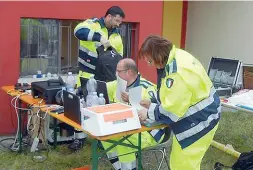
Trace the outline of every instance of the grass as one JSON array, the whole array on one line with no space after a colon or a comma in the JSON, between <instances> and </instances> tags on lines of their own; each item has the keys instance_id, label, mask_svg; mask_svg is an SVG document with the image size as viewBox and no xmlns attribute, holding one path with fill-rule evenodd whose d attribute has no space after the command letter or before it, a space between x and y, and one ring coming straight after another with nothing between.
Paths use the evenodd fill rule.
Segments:
<instances>
[{"instance_id":1,"label":"grass","mask_svg":"<svg viewBox=\"0 0 253 170\"><path fill-rule=\"evenodd\" d=\"M253 114L246 113L240 112L224 112L226 113L222 113L222 115L219 127L215 135L214 140L221 143L225 144L231 144L236 151L241 152L245 152L252 151L253 149L253 133L252 129L253 125ZM210 147L205 156L202 162L201 169L206 170L212 170L212 166L216 163L214 162L220 162L226 165L230 165L231 166L236 160L234 157L227 154L212 147Z\"/></svg>"},{"instance_id":2,"label":"grass","mask_svg":"<svg viewBox=\"0 0 253 170\"><path fill-rule=\"evenodd\" d=\"M89 139L86 144L82 150L78 152L74 153L68 149L67 145L63 145L59 146L55 150L51 149L47 156L47 160L42 163L37 163L32 160L32 156L30 152L19 154L13 152L7 151L0 151L0 170L48 170L46 169L55 170L69 170L72 168L80 167L91 163L91 147ZM251 130L253 126L253 114L244 113L240 112L224 112L222 116L219 127L216 133L214 140L221 143L226 144L231 144L234 148L236 150L240 152L245 152L253 150L253 131ZM212 147L210 147L203 159L201 166L201 170L212 170L215 162L220 162L227 165L232 165L236 160L234 157L227 154ZM111 164L104 160L99 162L99 170L108 170L112 169ZM46 155L47 151L42 154Z\"/></svg>"}]
</instances>

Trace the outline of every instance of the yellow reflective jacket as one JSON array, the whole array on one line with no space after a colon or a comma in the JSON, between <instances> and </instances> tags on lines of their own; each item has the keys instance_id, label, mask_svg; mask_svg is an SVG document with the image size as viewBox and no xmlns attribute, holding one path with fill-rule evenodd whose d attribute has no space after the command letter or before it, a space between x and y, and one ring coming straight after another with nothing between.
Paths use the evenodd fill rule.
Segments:
<instances>
[{"instance_id":1,"label":"yellow reflective jacket","mask_svg":"<svg viewBox=\"0 0 253 170\"><path fill-rule=\"evenodd\" d=\"M199 61L186 51L173 47L171 51L166 65L164 69L158 70L158 99L160 104L152 103L148 111L148 115L150 119L153 119L170 125L178 141L182 148L189 146L213 129L217 124L220 118L220 100L205 70Z\"/></svg>"},{"instance_id":2,"label":"yellow reflective jacket","mask_svg":"<svg viewBox=\"0 0 253 170\"><path fill-rule=\"evenodd\" d=\"M150 82L143 78L139 75L138 76L135 82L129 87L127 87L126 91L134 87L141 86L142 86L142 99L150 99L154 98L154 94L156 93L156 85L155 85L151 82ZM107 83L107 87L108 95L110 102L120 102L117 99L116 95L117 87L117 80L115 80Z\"/></svg>"},{"instance_id":3,"label":"yellow reflective jacket","mask_svg":"<svg viewBox=\"0 0 253 170\"><path fill-rule=\"evenodd\" d=\"M100 19L95 18L93 19L88 19L81 23L80 23L75 27L74 34L80 41L78 63L80 70L81 70L88 73L94 74L95 68L96 68L97 60L98 54L97 56L96 48L101 45L100 40L102 36L106 37L110 41L111 45L115 48L117 52L123 56L123 45L121 37L117 29L114 29L109 33L107 28L105 27L104 18L100 18Z\"/></svg>"}]
</instances>

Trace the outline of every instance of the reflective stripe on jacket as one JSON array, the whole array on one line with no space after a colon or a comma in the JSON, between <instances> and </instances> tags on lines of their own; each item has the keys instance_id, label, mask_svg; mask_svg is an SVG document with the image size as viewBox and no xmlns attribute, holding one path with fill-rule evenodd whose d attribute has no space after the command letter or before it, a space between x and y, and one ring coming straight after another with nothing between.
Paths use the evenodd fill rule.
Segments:
<instances>
[{"instance_id":1,"label":"reflective stripe on jacket","mask_svg":"<svg viewBox=\"0 0 253 170\"><path fill-rule=\"evenodd\" d=\"M95 18L93 19L88 19L85 21L77 25L74 31L74 34L80 41L79 53L78 62L79 67L82 71L94 74L95 68L96 68L97 60L98 54L97 56L96 48L102 44L100 42L101 36L103 36L109 40L111 44L116 50L119 53L123 56L123 45L122 40L120 35L116 29L114 29L109 33L106 27L105 28L104 18L100 18L100 19Z\"/></svg>"},{"instance_id":2,"label":"reflective stripe on jacket","mask_svg":"<svg viewBox=\"0 0 253 170\"><path fill-rule=\"evenodd\" d=\"M154 94L156 93L156 85L149 81L141 77L139 74L136 80L133 84L128 87L127 86L127 91L129 91L129 89L139 86L143 87L142 88L142 99L150 99L154 98ZM116 96L117 86L117 80L106 83L107 87L108 95L110 102L121 102L119 101L118 101ZM163 137L165 132L164 128L162 129L155 129L147 132L155 139L155 141L159 143ZM144 134L146 133L141 133Z\"/></svg>"},{"instance_id":3,"label":"reflective stripe on jacket","mask_svg":"<svg viewBox=\"0 0 253 170\"><path fill-rule=\"evenodd\" d=\"M189 146L209 132L216 126L220 118L220 100L205 70L198 60L185 51L172 47L167 64L163 70L158 70L159 74L158 89L158 99L161 103L159 104L152 103L148 111L149 118L168 124L172 129L178 141L182 148Z\"/></svg>"}]
</instances>

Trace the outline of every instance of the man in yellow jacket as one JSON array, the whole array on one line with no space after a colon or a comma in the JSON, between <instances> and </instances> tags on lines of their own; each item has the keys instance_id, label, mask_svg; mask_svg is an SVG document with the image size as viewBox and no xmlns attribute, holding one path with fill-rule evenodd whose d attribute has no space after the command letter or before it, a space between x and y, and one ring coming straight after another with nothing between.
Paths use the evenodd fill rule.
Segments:
<instances>
[{"instance_id":1,"label":"man in yellow jacket","mask_svg":"<svg viewBox=\"0 0 253 170\"><path fill-rule=\"evenodd\" d=\"M144 110L139 111L139 117L143 120L148 118L154 120L162 122L170 126L174 134L173 139L172 150L170 156L170 166L171 170L200 170L200 165L205 153L210 145L218 126L220 118L220 101L215 89L204 68L198 60L186 51L176 48L171 42L166 39L159 36L150 35L143 43L139 52L139 58L144 58L149 65L153 65L157 68L158 78L157 88L158 92L157 94L159 102L157 103L152 103L146 100L140 103L148 109L148 111Z\"/></svg>"},{"instance_id":2,"label":"man in yellow jacket","mask_svg":"<svg viewBox=\"0 0 253 170\"><path fill-rule=\"evenodd\" d=\"M119 61L116 72L118 76L127 82L126 92L121 93L121 97L124 102L129 102L129 98L127 93L130 89L138 86L142 86L142 99L150 99L154 100L154 93L156 93L156 86L152 83L148 81L143 78L138 74L138 70L135 62L132 59L126 58ZM127 147L121 146L117 146L107 154L112 164L116 170L132 170L136 169L136 157L133 152L137 150ZM141 137L142 141L142 148L155 145L160 142L163 138L164 133L164 129L157 130L156 129L149 132L143 132ZM120 101L116 98L117 80L107 83L108 95L111 102L118 102ZM135 145L138 145L138 133L128 138L128 140ZM111 146L111 144L106 142L102 142L105 149ZM127 155L117 157L118 155L122 155L126 153ZM113 140L119 140L118 138ZM127 154L127 153L131 153L132 154ZM125 142L129 144L129 142Z\"/></svg>"},{"instance_id":3,"label":"man in yellow jacket","mask_svg":"<svg viewBox=\"0 0 253 170\"><path fill-rule=\"evenodd\" d=\"M123 56L123 45L121 37L117 29L122 22L123 18L125 18L125 14L121 8L117 6L113 6L107 10L105 16L99 19L98 18L88 19L83 22L78 24L74 31L74 36L80 40L79 55L78 59L79 73L77 84L78 88L80 85L80 77L90 78L91 75L94 74L97 62L98 55L96 49L102 44L106 49L110 46L114 47L117 52Z\"/></svg>"}]
</instances>

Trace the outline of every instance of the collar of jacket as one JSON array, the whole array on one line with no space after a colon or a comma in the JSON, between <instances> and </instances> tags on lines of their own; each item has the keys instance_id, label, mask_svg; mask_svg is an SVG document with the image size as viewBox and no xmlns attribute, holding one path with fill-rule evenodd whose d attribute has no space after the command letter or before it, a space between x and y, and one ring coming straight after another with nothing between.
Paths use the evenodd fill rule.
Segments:
<instances>
[{"instance_id":1,"label":"collar of jacket","mask_svg":"<svg viewBox=\"0 0 253 170\"><path fill-rule=\"evenodd\" d=\"M98 21L102 29L105 28L108 30L105 25L104 18L105 17L103 17L98 20ZM119 33L119 32L115 27L113 30L112 28L112 33Z\"/></svg>"},{"instance_id":2,"label":"collar of jacket","mask_svg":"<svg viewBox=\"0 0 253 170\"><path fill-rule=\"evenodd\" d=\"M175 45L173 45L171 50L169 54L168 60L165 66L165 68L159 69L157 69L157 71L158 79L165 78L167 73L166 74L166 69L164 69L168 67L169 68L170 63L174 60L176 51L176 49Z\"/></svg>"},{"instance_id":3,"label":"collar of jacket","mask_svg":"<svg viewBox=\"0 0 253 170\"><path fill-rule=\"evenodd\" d=\"M141 77L139 73L136 79L131 85L127 86L127 88L134 87L135 87L139 86L140 82L140 79Z\"/></svg>"},{"instance_id":4,"label":"collar of jacket","mask_svg":"<svg viewBox=\"0 0 253 170\"><path fill-rule=\"evenodd\" d=\"M170 51L168 60L166 64L167 65L171 63L175 57L176 49L175 45L173 45L171 51Z\"/></svg>"}]
</instances>

